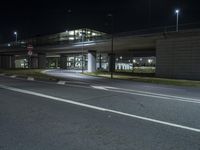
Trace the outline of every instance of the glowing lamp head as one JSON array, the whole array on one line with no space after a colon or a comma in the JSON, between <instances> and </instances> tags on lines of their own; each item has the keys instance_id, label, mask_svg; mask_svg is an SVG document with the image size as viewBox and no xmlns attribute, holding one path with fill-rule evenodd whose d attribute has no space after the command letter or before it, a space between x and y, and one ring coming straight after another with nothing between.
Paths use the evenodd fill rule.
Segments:
<instances>
[{"instance_id":1,"label":"glowing lamp head","mask_svg":"<svg viewBox=\"0 0 200 150\"><path fill-rule=\"evenodd\" d=\"M175 12L177 14L181 11L178 9L176 9Z\"/></svg>"}]
</instances>

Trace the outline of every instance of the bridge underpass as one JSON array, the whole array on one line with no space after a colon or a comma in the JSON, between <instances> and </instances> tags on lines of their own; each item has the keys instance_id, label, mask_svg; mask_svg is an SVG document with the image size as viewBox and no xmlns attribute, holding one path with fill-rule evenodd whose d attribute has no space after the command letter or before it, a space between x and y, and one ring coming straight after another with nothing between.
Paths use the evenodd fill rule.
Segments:
<instances>
[{"instance_id":1,"label":"bridge underpass","mask_svg":"<svg viewBox=\"0 0 200 150\"><path fill-rule=\"evenodd\" d=\"M115 66L114 68L122 70L131 69L135 66L156 66L156 76L161 77L191 79L200 80L200 72L195 68L200 68L200 44L200 30L188 30L186 31L181 31L178 33L174 32L137 35L119 36L115 36L113 45L114 55L113 59ZM109 70L111 54L111 39L109 35L103 34L103 37L90 40L80 38L79 40L70 43L54 44L52 40L52 44L40 45L38 44L34 45L33 56L28 60L26 46L22 47L12 46L14 47L1 47L0 52L1 55L0 68L13 68L16 56L24 55L24 59L27 59L28 65L22 65L34 68L52 68L75 69L83 69L92 72L96 71L98 69L102 69ZM48 64L53 60L54 65ZM28 44L28 41L24 42Z\"/></svg>"}]
</instances>

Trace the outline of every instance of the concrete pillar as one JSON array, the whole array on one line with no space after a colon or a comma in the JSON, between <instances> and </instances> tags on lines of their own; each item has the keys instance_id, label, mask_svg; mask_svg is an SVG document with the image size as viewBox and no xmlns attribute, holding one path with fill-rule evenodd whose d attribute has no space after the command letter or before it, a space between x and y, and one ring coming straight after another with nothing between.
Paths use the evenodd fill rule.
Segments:
<instances>
[{"instance_id":1,"label":"concrete pillar","mask_svg":"<svg viewBox=\"0 0 200 150\"><path fill-rule=\"evenodd\" d=\"M88 52L88 72L95 72L96 70L96 51L92 50L91 50L89 51Z\"/></svg>"},{"instance_id":2,"label":"concrete pillar","mask_svg":"<svg viewBox=\"0 0 200 150\"><path fill-rule=\"evenodd\" d=\"M102 68L102 55L100 53L99 58L99 70L103 69Z\"/></svg>"},{"instance_id":3,"label":"concrete pillar","mask_svg":"<svg viewBox=\"0 0 200 150\"><path fill-rule=\"evenodd\" d=\"M1 55L0 58L0 68L7 69L15 68L15 56L13 55Z\"/></svg>"},{"instance_id":4,"label":"concrete pillar","mask_svg":"<svg viewBox=\"0 0 200 150\"><path fill-rule=\"evenodd\" d=\"M38 68L41 69L45 69L46 67L46 54L44 53L38 53Z\"/></svg>"},{"instance_id":5,"label":"concrete pillar","mask_svg":"<svg viewBox=\"0 0 200 150\"><path fill-rule=\"evenodd\" d=\"M67 56L63 54L61 54L60 57L60 68L63 69L67 69Z\"/></svg>"},{"instance_id":6,"label":"concrete pillar","mask_svg":"<svg viewBox=\"0 0 200 150\"><path fill-rule=\"evenodd\" d=\"M113 53L109 53L108 56L109 68L109 72L112 72L110 71L114 72L115 70L115 54Z\"/></svg>"}]
</instances>

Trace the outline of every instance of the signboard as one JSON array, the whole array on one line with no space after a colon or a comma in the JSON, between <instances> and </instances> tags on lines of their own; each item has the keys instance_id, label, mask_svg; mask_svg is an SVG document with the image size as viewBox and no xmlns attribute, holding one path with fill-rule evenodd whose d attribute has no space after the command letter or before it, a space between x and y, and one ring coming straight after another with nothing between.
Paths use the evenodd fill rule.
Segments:
<instances>
[{"instance_id":1,"label":"signboard","mask_svg":"<svg viewBox=\"0 0 200 150\"><path fill-rule=\"evenodd\" d=\"M33 47L30 43L27 47L29 57L30 56L32 56L33 52L32 53Z\"/></svg>"},{"instance_id":2,"label":"signboard","mask_svg":"<svg viewBox=\"0 0 200 150\"><path fill-rule=\"evenodd\" d=\"M32 56L33 52L32 51L28 51L28 55L31 56Z\"/></svg>"},{"instance_id":3,"label":"signboard","mask_svg":"<svg viewBox=\"0 0 200 150\"><path fill-rule=\"evenodd\" d=\"M27 47L27 49L28 51L32 51L33 50L33 46L29 44Z\"/></svg>"}]
</instances>

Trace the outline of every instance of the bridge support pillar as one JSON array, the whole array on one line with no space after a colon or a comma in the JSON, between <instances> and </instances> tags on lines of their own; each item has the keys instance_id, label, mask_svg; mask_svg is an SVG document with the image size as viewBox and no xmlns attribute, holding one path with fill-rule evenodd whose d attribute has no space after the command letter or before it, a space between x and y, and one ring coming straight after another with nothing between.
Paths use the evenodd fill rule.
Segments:
<instances>
[{"instance_id":1,"label":"bridge support pillar","mask_svg":"<svg viewBox=\"0 0 200 150\"><path fill-rule=\"evenodd\" d=\"M115 54L113 53L109 53L108 56L109 68L109 72L114 72L115 70Z\"/></svg>"},{"instance_id":2,"label":"bridge support pillar","mask_svg":"<svg viewBox=\"0 0 200 150\"><path fill-rule=\"evenodd\" d=\"M61 54L60 57L60 68L63 69L67 69L67 56L63 54Z\"/></svg>"},{"instance_id":3,"label":"bridge support pillar","mask_svg":"<svg viewBox=\"0 0 200 150\"><path fill-rule=\"evenodd\" d=\"M7 69L15 68L15 56L13 55L1 55L0 58L0 68Z\"/></svg>"},{"instance_id":4,"label":"bridge support pillar","mask_svg":"<svg viewBox=\"0 0 200 150\"><path fill-rule=\"evenodd\" d=\"M89 51L88 52L88 72L95 72L96 70L96 51L95 50L91 50Z\"/></svg>"},{"instance_id":5,"label":"bridge support pillar","mask_svg":"<svg viewBox=\"0 0 200 150\"><path fill-rule=\"evenodd\" d=\"M46 67L46 54L44 53L38 53L38 68L41 69L45 69Z\"/></svg>"}]
</instances>

